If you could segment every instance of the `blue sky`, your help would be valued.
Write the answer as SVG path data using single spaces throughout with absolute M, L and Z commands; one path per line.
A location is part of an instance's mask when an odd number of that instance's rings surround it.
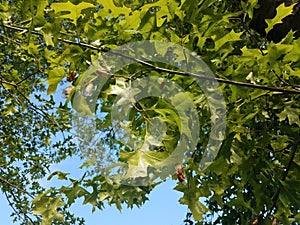
M 128 225 L 141 225 L 139 224 L 148 225 L 158 224 L 169 225 L 179 225 L 183 224 L 183 221 L 187 212 L 187 208 L 179 204 L 178 200 L 181 194 L 171 189 L 175 184 L 169 181 L 158 186 L 150 195 L 150 201 L 146 202 L 141 208 L 125 209 L 121 213 L 114 207 L 110 207 L 106 208 L 102 211 L 96 211 L 93 215 L 90 213 L 79 212 L 82 207 L 75 207 L 74 211 L 78 211 L 79 215 L 86 215 L 87 225 L 99 224 L 104 225 L 113 225 L 117 224 Z
M 182 225 L 188 211 L 186 206 L 180 205 L 178 201 L 182 194 L 172 189 L 176 186 L 176 181 L 169 180 L 159 185 L 153 190 L 149 196 L 149 200 L 140 208 L 127 209 L 124 204 L 124 208 L 121 213 L 113 206 L 107 206 L 103 211 L 97 210 L 92 214 L 90 205 L 82 205 L 82 200 L 80 199 L 71 207 L 71 211 L 75 213 L 78 216 L 84 217 L 86 220 L 86 225 L 140 225 L 140 224 L 147 225 L 159 224 L 168 225 Z M 51 170 L 53 171 L 58 170 L 71 172 L 71 177 L 79 176 L 82 172 L 78 167 L 80 166 L 81 162 L 76 158 L 71 158 L 58 165 L 53 166 Z M 1 224 L 9 225 L 18 224 L 20 223 L 13 223 L 11 218 L 9 216 L 12 211 L 7 202 L 4 195 L 1 192 L 0 196 L 1 214 L 0 212 Z M 49 187 L 55 185 L 60 185 L 55 180 L 47 181 L 42 181 L 42 185 Z
M 121 213 L 113 206 L 107 206 L 103 211 L 97 210 L 92 214 L 90 205 L 82 205 L 82 199 L 77 200 L 75 204 L 71 207 L 71 211 L 75 213 L 78 216 L 84 217 L 86 221 L 86 225 L 142 225 L 151 225 L 155 224 L 168 225 L 182 225 L 188 211 L 187 207 L 183 205 L 180 205 L 178 201 L 182 194 L 172 189 L 176 186 L 176 181 L 170 179 L 159 185 L 153 190 L 149 196 L 149 200 L 140 208 L 127 209 L 125 205 Z M 70 172 L 70 177 L 75 178 L 80 178 L 84 171 L 79 169 L 79 168 L 83 162 L 76 157 L 72 157 L 59 164 L 51 166 L 51 173 L 57 170 L 64 172 Z M 0 212 L 1 224 L 10 225 L 20 224 L 18 223 L 13 223 L 10 217 L 12 210 L 8 204 L 4 194 L 0 192 Z M 56 92 L 53 97 L 57 105 L 65 100 L 61 97 L 63 88 L 67 86 L 66 84 L 60 84 Z M 67 183 L 59 183 L 60 181 L 54 179 L 49 181 L 45 179 L 40 183 L 45 187 L 65 185 Z M 42 97 L 46 97 L 45 93 Z
M 184 224 L 183 221 L 187 212 L 187 207 L 179 204 L 178 201 L 181 195 L 179 192 L 172 190 L 176 182 L 170 180 L 157 186 L 150 195 L 148 201 L 140 208 L 127 209 L 125 208 L 120 212 L 113 206 L 107 207 L 102 211 L 97 210 L 92 214 L 90 205 L 81 205 L 82 200 L 77 201 L 71 209 L 76 215 L 84 217 L 86 220 L 86 225 L 93 225 L 97 224 L 102 225 L 141 225 L 139 224 L 148 225 L 158 224 L 167 225 L 180 225 Z M 1 224 L 10 225 L 14 224 L 9 216 L 12 211 L 6 201 L 5 197 L 2 193 L 0 196 L 1 211 L 0 216 L 1 220 Z

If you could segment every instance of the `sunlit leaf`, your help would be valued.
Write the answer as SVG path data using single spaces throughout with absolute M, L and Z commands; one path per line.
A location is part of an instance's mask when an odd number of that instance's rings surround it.
M 69 1 L 65 3 L 53 3 L 51 6 L 52 9 L 54 9 L 55 13 L 68 12 L 67 14 L 63 14 L 58 17 L 65 18 L 67 18 L 72 20 L 75 25 L 77 25 L 77 20 L 84 15 L 80 14 L 82 13 L 82 10 L 89 8 L 95 8 L 95 6 L 93 4 L 85 2 L 82 2 L 77 5 L 73 4 L 73 3 Z
M 289 15 L 293 12 L 293 9 L 295 5 L 295 3 L 290 5 L 286 7 L 284 3 L 281 3 L 276 9 L 277 13 L 275 17 L 272 19 L 266 19 L 268 26 L 266 29 L 266 33 L 268 33 L 274 26 L 275 25 L 279 23 L 282 23 L 282 19 Z

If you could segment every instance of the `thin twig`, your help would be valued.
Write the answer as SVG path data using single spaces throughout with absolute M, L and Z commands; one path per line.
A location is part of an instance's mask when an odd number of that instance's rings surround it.
M 16 84 L 11 83 L 6 81 L 2 78 L 1 77 L 0 83 L 4 89 L 8 91 L 3 85 L 4 84 L 6 84 L 11 86 L 16 89 L 17 92 L 27 101 L 30 106 L 30 108 L 31 108 L 37 113 L 45 117 L 50 120 L 51 120 L 47 114 L 41 109 L 34 105 L 18 88 L 18 85 Z M 20 101 L 19 98 L 18 100 Z
M 294 88 L 293 86 L 284 80 L 276 73 L 274 72 L 276 71 L 272 71 L 279 80 L 280 81 L 286 85 L 290 86 Z
M 20 81 L 16 83 L 17 87 L 19 85 L 32 76 L 36 74 L 37 73 L 32 73 L 30 74 L 24 78 Z
M 281 181 L 285 181 L 286 179 L 293 162 L 298 148 L 298 145 L 300 142 L 299 140 L 295 142 L 294 143 L 290 157 L 288 164 L 283 172 L 282 176 L 281 177 Z M 266 215 L 267 218 L 271 213 L 272 213 L 276 206 L 280 193 L 281 190 L 279 186 L 272 200 L 273 203 L 270 209 Z
M 1 77 L 0 83 L 3 84 L 7 84 L 7 85 L 15 87 L 17 85 L 6 81 L 2 78 Z
M 2 177 L 0 175 L 0 182 L 3 182 L 9 185 L 9 186 L 14 188 L 20 191 L 21 192 L 25 193 L 26 194 L 32 198 L 34 198 L 34 196 L 30 194 L 30 193 L 25 190 L 24 190 L 16 185 L 8 181 Z M 2 170 L 1 171 L 2 173 Z
M 237 20 L 242 21 L 242 25 L 245 30 L 250 36 L 250 37 L 254 42 L 257 47 L 260 51 L 263 56 L 264 56 L 267 54 L 263 52 L 263 50 L 259 44 L 257 40 L 253 35 L 249 29 L 246 25 L 245 21 L 247 13 L 246 15 L 245 13 L 243 19 L 239 18 L 229 18 L 232 20 Z
M 38 107 L 31 102 L 18 88 L 18 86 L 15 86 L 16 91 L 25 99 L 34 111 L 43 116 L 53 123 L 55 122 L 50 118 L 48 114 Z
M 3 88 L 9 93 L 9 91 L 2 85 L 5 84 L 9 85 L 13 87 L 14 87 L 17 92 L 26 100 L 32 110 L 33 110 L 37 113 L 44 117 L 53 124 L 55 124 L 59 129 L 62 134 L 64 141 L 66 138 L 63 130 L 57 122 L 50 118 L 48 114 L 43 110 L 32 103 L 18 88 L 18 83 L 21 83 L 29 77 L 28 75 L 27 78 L 25 78 L 19 82 L 15 84 L 6 81 L 2 78 L 1 77 L 0 83 Z M 16 99 L 17 99 L 20 104 L 21 104 L 21 100 L 16 96 L 12 96 Z M 29 75 L 32 76 L 32 74 Z
M 21 192 L 21 193 L 25 193 L 27 195 L 31 198 L 34 199 L 34 196 L 27 191 L 12 183 L 8 181 L 2 177 L 0 175 L 0 182 L 2 182 L 8 184 L 11 189 L 13 188 L 14 188 Z M 20 217 L 21 217 L 20 215 L 14 207 L 9 198 L 6 192 L 4 192 L 9 204 L 15 213 Z M 26 212 L 23 211 L 23 209 L 19 209 L 23 212 L 25 218 L 26 218 L 31 221 L 33 225 L 34 223 L 30 217 L 28 216 L 27 216 Z M 12 190 L 10 192 L 10 193 L 16 202 L 17 200 L 17 199 L 15 195 Z M 0 169 L 1 173 L 4 173 L 2 169 Z
M 30 218 L 24 210 L 23 208 L 19 208 L 19 209 L 24 215 L 24 221 L 26 217 L 27 221 L 28 220 L 34 225 L 34 221 Z M 12 196 L 15 202 L 19 201 L 18 200 L 18 199 L 13 192 L 12 190 L 10 193 Z
M 171 74 L 175 74 L 184 76 L 188 76 L 192 77 L 196 79 L 205 80 L 215 81 L 232 85 L 247 87 L 257 89 L 267 90 L 269 91 L 285 93 L 296 94 L 300 94 L 300 90 L 292 89 L 287 89 L 275 87 L 271 87 L 263 85 L 254 84 L 228 80 L 220 78 L 202 76 L 202 75 L 186 72 L 172 70 L 165 68 L 158 67 L 150 63 L 124 54 L 120 52 L 118 52 L 111 50 L 110 53 L 116 55 L 129 59 L 141 64 L 149 67 L 157 71 L 164 72 Z
M 19 218 L 20 220 L 21 218 L 24 222 L 26 220 L 23 218 L 22 217 L 19 213 L 15 208 L 11 201 L 10 200 L 8 195 L 6 191 L 4 191 L 4 194 L 7 200 L 9 205 L 15 213 Z

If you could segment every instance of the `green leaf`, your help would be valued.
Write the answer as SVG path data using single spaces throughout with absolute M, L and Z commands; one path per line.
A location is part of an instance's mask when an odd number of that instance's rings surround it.
M 203 218 L 204 213 L 208 212 L 207 211 L 207 208 L 199 201 L 197 201 L 193 204 L 189 205 L 189 207 L 195 220 L 202 220 Z
M 298 40 L 293 41 L 293 45 L 291 45 L 293 49 L 289 51 L 289 53 L 285 55 L 283 61 L 287 63 L 288 64 L 290 62 L 298 62 L 300 59 L 300 55 L 296 53 L 299 51 L 300 47 L 300 39 L 296 39 Z M 296 71 L 297 76 L 300 76 L 298 71 L 297 73 Z
M 253 14 L 255 7 L 257 4 L 258 0 L 249 0 L 245 2 L 241 2 L 242 7 L 246 9 L 244 10 L 246 10 L 248 14 L 250 19 L 254 18 L 253 17 Z
M 179 187 L 181 186 L 176 187 L 176 190 L 184 192 L 184 196 L 180 198 L 179 202 L 182 204 L 188 205 L 189 209 L 190 209 L 195 220 L 199 220 L 203 219 L 203 215 L 208 211 L 207 207 L 202 203 L 199 201 L 199 197 L 203 197 L 205 193 L 200 190 L 202 189 L 197 187 L 197 179 L 189 177 L 191 178 L 188 181 L 188 185 L 184 186 Z M 208 191 L 208 195 L 210 194 Z
M 67 180 L 67 176 L 71 173 L 65 173 L 60 171 L 56 171 L 49 175 L 48 179 L 47 177 L 47 180 L 51 180 L 54 176 L 58 176 L 58 179 L 61 180 Z
M 214 38 L 215 44 L 214 50 L 217 51 L 225 44 L 228 42 L 232 42 L 236 41 L 241 40 L 240 36 L 241 36 L 243 32 L 236 33 L 234 30 L 231 30 L 230 32 L 218 39 Z
M 74 4 L 69 1 L 65 3 L 53 3 L 51 6 L 52 9 L 54 9 L 55 13 L 67 12 L 69 13 L 61 15 L 58 17 L 63 18 L 67 18 L 72 20 L 75 25 L 77 25 L 77 20 L 84 15 L 81 14 L 82 10 L 89 8 L 95 8 L 95 6 L 93 4 L 85 2 L 82 2 L 77 5 Z
M 46 33 L 42 30 L 39 32 L 41 32 L 45 40 L 47 46 L 54 46 L 53 37 L 52 39 L 52 34 L 50 33 Z
M 270 143 L 272 148 L 277 151 L 279 151 L 285 149 L 289 144 L 289 137 L 286 135 L 275 135 L 273 139 L 272 139 Z
M 299 118 L 300 114 L 300 109 L 298 108 L 293 108 L 290 106 L 286 106 L 282 112 L 276 115 L 279 117 L 280 121 L 282 121 L 287 118 L 288 118 L 289 123 L 290 125 L 294 124 L 298 124 L 296 125 L 300 126 L 300 122 Z
M 49 71 L 49 74 L 47 78 L 47 83 L 48 81 L 49 86 L 47 90 L 47 95 L 55 93 L 57 87 L 59 83 L 63 78 L 65 75 L 65 70 L 62 68 L 54 68 Z
M 277 12 L 276 16 L 272 19 L 266 19 L 267 25 L 269 26 L 265 29 L 267 34 L 274 26 L 275 25 L 279 23 L 282 23 L 282 19 L 291 14 L 292 14 L 293 10 L 294 7 L 296 3 L 295 3 L 291 5 L 286 7 L 284 3 L 283 3 L 279 5 L 276 10 Z
M 145 168 L 149 166 L 154 166 L 158 163 L 164 159 L 168 156 L 167 153 L 163 152 L 156 152 L 139 150 L 135 152 L 127 152 L 121 151 L 120 153 L 120 157 L 122 161 L 127 161 L 129 165 L 136 167 L 143 167 Z
M 111 12 L 110 16 L 114 17 L 118 17 L 120 15 L 124 15 L 126 16 L 130 14 L 131 13 L 131 9 L 124 6 L 120 7 L 115 5 L 113 1 L 102 1 L 101 4 L 103 6 L 103 10 L 101 10 L 100 15 L 107 16 L 109 14 L 109 10 Z
M 58 212 L 58 208 L 64 206 L 65 204 L 62 200 L 62 196 L 60 195 L 52 197 L 53 196 L 48 196 L 44 194 L 41 194 L 34 199 L 32 203 L 33 203 L 34 207 L 33 208 L 33 214 L 42 216 L 42 221 L 41 225 L 51 225 L 53 221 L 59 221 L 63 223 L 64 217 L 64 215 Z
M 92 211 L 93 212 L 95 211 L 95 207 L 97 204 L 97 200 L 99 197 L 99 192 L 95 187 L 93 191 L 90 195 L 90 192 L 89 194 L 85 194 L 84 200 L 83 203 L 84 204 L 90 203 L 93 206 Z M 102 196 L 102 198 L 98 200 L 102 201 L 107 197 L 109 196 Z
M 60 189 L 61 192 L 65 194 L 68 200 L 67 203 L 68 205 L 72 205 L 75 201 L 76 199 L 81 197 L 83 196 L 87 197 L 89 194 L 89 192 L 85 190 L 85 189 L 81 187 L 80 182 L 76 180 L 72 180 L 73 186 L 69 187 L 62 186 Z M 96 201 L 96 198 L 93 200 Z M 85 202 L 84 203 L 85 205 Z

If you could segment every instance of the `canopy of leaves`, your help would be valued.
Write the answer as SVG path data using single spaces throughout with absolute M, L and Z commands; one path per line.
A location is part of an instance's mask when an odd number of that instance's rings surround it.
M 181 120 L 180 110 L 187 115 L 187 95 L 195 106 L 197 129 L 196 148 L 191 150 L 190 158 L 184 161 L 184 169 L 178 172 L 185 174 L 185 182 L 179 182 L 175 189 L 183 194 L 178 202 L 188 205 L 196 224 L 258 224 L 298 224 L 300 220 L 300 194 L 299 190 L 300 158 L 299 146 L 300 142 L 300 39 L 294 39 L 292 30 L 278 43 L 269 42 L 248 27 L 258 1 L 178 0 L 145 0 L 141 1 L 101 0 L 30 0 L 10 1 L 0 0 L 0 122 L 0 172 L 0 187 L 14 211 L 12 216 L 22 224 L 84 224 L 84 220 L 71 214 L 67 209 L 79 198 L 84 198 L 84 204 L 91 204 L 94 210 L 103 208 L 105 202 L 118 208 L 140 206 L 147 200 L 147 196 L 156 184 L 128 186 L 100 174 L 105 161 L 128 165 L 127 175 L 131 178 L 136 175 L 135 166 L 144 166 L 150 174 L 155 172 L 157 164 L 168 167 L 162 162 L 171 155 L 178 144 L 188 143 L 193 137 L 186 129 L 192 122 Z M 220 150 L 214 161 L 204 170 L 200 170 L 199 164 L 208 145 L 208 136 L 217 120 L 217 115 L 209 106 L 209 101 L 218 100 L 214 95 L 210 100 L 196 82 L 202 79 L 200 74 L 183 73 L 173 66 L 160 63 L 133 59 L 132 63 L 111 74 L 109 65 L 97 65 L 101 70 L 93 69 L 106 52 L 121 45 L 144 40 L 168 41 L 195 52 L 206 63 L 217 78 L 226 102 L 226 133 Z M 72 110 L 84 118 L 89 115 L 100 115 L 95 122 L 95 130 L 101 133 L 100 151 L 109 152 L 107 158 L 99 159 L 87 149 L 87 145 L 74 139 L 74 132 L 89 140 L 95 133 L 89 133 L 89 127 L 81 127 L 85 132 L 73 131 L 71 114 Z M 48 179 L 58 178 L 65 181 L 67 185 L 45 189 L 39 182 L 49 171 L 50 166 L 74 155 L 80 156 L 85 162 L 82 166 L 82 178 L 76 179 L 63 171 L 56 171 Z M 160 88 L 169 93 L 164 79 L 181 87 L 184 93 L 174 93 L 168 103 L 160 95 L 133 100 L 139 93 L 130 84 L 147 77 L 161 78 Z M 178 66 L 186 65 L 188 60 L 160 45 L 153 48 L 153 55 L 176 62 Z M 277 16 L 272 20 L 267 20 L 267 32 L 292 12 L 291 8 L 280 4 Z M 120 113 L 129 112 L 127 120 L 116 129 L 112 116 L 115 105 L 129 107 Z M 58 87 L 69 82 L 73 85 L 65 103 L 57 99 Z M 91 92 L 95 81 L 105 81 L 95 99 Z M 164 140 L 160 140 L 154 131 L 157 126 L 165 128 Z M 143 145 L 125 141 L 127 131 L 137 140 L 142 141 Z M 160 176 L 162 181 L 175 169 Z M 92 109 L 89 104 L 92 100 L 96 104 Z M 202 80 L 208 87 L 211 82 Z M 215 141 L 224 138 L 215 136 Z

